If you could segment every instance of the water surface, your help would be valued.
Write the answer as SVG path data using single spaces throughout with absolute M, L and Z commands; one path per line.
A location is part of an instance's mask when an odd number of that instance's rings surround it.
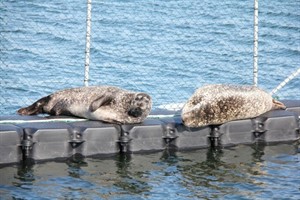
M 300 195 L 299 187 L 300 183 L 300 160 L 298 144 L 278 144 L 269 146 L 261 145 L 246 146 L 242 145 L 224 149 L 207 149 L 176 152 L 169 150 L 162 152 L 145 154 L 119 155 L 108 157 L 83 158 L 79 156 L 75 156 L 67 160 L 33 163 L 27 162 L 19 165 L 1 166 L 0 194 L 3 199 L 47 199 L 183 199 L 299 199 Z

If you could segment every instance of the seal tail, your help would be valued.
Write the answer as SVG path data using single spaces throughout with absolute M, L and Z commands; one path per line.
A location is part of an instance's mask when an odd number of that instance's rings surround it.
M 23 115 L 34 115 L 39 114 L 44 112 L 43 107 L 49 102 L 50 98 L 50 96 L 45 96 L 47 97 L 44 97 L 40 99 L 31 105 L 27 107 L 22 108 L 17 111 L 18 114 Z
M 273 110 L 278 109 L 286 109 L 286 106 L 281 102 L 273 99 L 273 104 L 272 108 Z

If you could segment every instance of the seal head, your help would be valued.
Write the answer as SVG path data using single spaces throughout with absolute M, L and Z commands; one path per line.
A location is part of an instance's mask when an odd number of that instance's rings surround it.
M 149 109 L 149 107 L 148 107 L 151 100 L 151 98 L 148 94 L 144 93 L 137 93 L 136 95 L 135 93 L 133 100 L 132 99 L 130 107 L 127 113 L 129 116 L 136 117 L 141 117 L 143 115 L 143 111 Z

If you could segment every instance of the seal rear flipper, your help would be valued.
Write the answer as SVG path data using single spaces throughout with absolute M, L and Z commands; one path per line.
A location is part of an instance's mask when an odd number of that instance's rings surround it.
M 111 103 L 114 98 L 114 96 L 111 92 L 111 94 L 107 94 L 103 95 L 100 97 L 94 100 L 91 104 L 89 108 L 90 111 L 92 112 L 96 111 L 99 107 L 107 105 Z
M 286 106 L 281 102 L 274 99 L 273 100 L 273 104 L 272 109 L 286 109 Z
M 19 109 L 17 112 L 19 113 L 17 114 L 24 115 L 34 115 L 39 114 L 44 112 L 43 107 L 49 102 L 50 98 L 50 96 L 45 96 L 47 97 L 44 97 L 40 99 L 31 105 L 27 107 Z

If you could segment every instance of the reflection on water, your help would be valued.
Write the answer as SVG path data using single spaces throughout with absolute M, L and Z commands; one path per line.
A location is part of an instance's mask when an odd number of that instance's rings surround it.
M 76 155 L 66 160 L 56 161 L 48 161 L 36 163 L 29 161 L 18 164 L 1 167 L 0 194 L 4 199 L 27 199 L 38 198 L 51 199 L 55 198 L 60 199 L 159 199 L 167 198 L 172 199 L 210 199 L 214 198 L 233 199 L 250 199 L 259 198 L 263 199 L 278 198 L 298 199 L 300 195 L 299 187 L 300 183 L 300 173 L 299 144 L 281 144 L 270 146 L 261 145 L 239 146 L 223 149 L 206 149 L 178 152 L 168 149 L 163 152 L 144 154 L 122 154 L 109 157 L 99 157 L 86 158 Z

